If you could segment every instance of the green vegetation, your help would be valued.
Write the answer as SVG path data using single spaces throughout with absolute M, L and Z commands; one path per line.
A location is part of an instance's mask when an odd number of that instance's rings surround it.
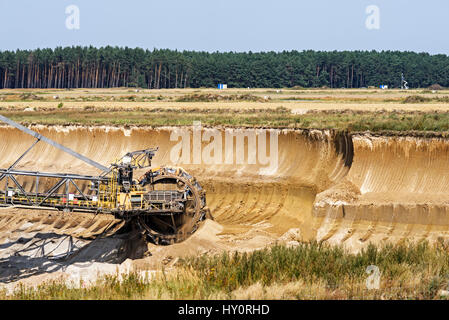
M 306 283 L 312 283 L 316 281 L 323 281 L 328 287 L 335 288 L 344 286 L 349 283 L 362 281 L 367 278 L 366 267 L 375 264 L 381 271 L 386 281 L 393 281 L 399 278 L 408 270 L 417 274 L 424 272 L 429 268 L 435 268 L 434 271 L 438 270 L 438 275 L 449 275 L 449 257 L 444 247 L 438 247 L 431 249 L 427 243 L 411 244 L 403 243 L 397 246 L 389 244 L 379 248 L 371 244 L 358 254 L 350 254 L 341 247 L 333 247 L 326 244 L 313 242 L 301 244 L 297 247 L 275 246 L 271 248 L 250 253 L 234 254 L 225 253 L 214 257 L 204 256 L 197 258 L 188 259 L 185 263 L 201 273 L 207 274 L 206 280 L 208 284 L 229 292 L 243 286 L 248 286 L 259 281 L 266 286 L 279 282 L 288 282 L 301 279 Z
M 414 95 L 403 97 L 375 97 L 369 98 L 363 97 L 350 97 L 354 92 L 347 91 L 344 96 L 338 96 L 329 92 L 327 96 L 318 96 L 326 93 L 318 91 L 308 91 L 309 97 L 295 92 L 296 96 L 278 97 L 274 96 L 249 94 L 228 94 L 198 93 L 188 94 L 180 96 L 158 95 L 123 95 L 119 96 L 95 95 L 68 97 L 64 97 L 64 102 L 152 102 L 156 101 L 173 102 L 212 102 L 259 102 L 263 103 L 270 102 L 298 101 L 309 102 L 336 103 L 356 103 L 360 104 L 369 103 L 373 103 L 377 104 L 384 103 L 401 103 L 405 104 L 434 103 L 449 103 L 449 96 L 426 96 Z M 20 102 L 34 101 L 38 100 L 42 102 L 55 101 L 51 96 L 40 93 L 39 96 L 26 93 L 18 94 L 4 93 L 0 95 L 0 101 L 11 102 L 9 103 Z M 429 93 L 427 92 L 421 91 L 421 93 Z M 269 90 L 264 93 L 268 94 Z
M 226 253 L 187 258 L 178 262 L 174 270 L 170 271 L 161 270 L 152 277 L 143 277 L 135 273 L 124 276 L 120 282 L 120 276 L 108 276 L 98 280 L 93 286 L 87 286 L 82 283 L 75 287 L 66 285 L 62 280 L 43 284 L 35 288 L 18 286 L 12 294 L 0 293 L 0 299 L 245 299 L 249 298 L 262 299 L 380 299 L 435 299 L 444 298 L 441 290 L 446 290 L 449 282 L 449 263 L 448 246 L 443 242 L 438 242 L 434 245 L 423 242 L 413 244 L 404 242 L 396 245 L 387 244 L 380 247 L 369 245 L 357 254 L 350 253 L 342 248 L 322 243 L 300 243 L 294 247 L 279 245 L 249 253 Z M 368 289 L 366 285 L 368 276 L 367 266 L 377 266 L 380 273 L 379 287 Z
M 251 94 L 233 95 L 229 95 L 207 94 L 191 94 L 180 97 L 175 101 L 179 102 L 207 102 L 230 101 L 247 101 L 260 102 L 264 102 L 268 100 L 268 98 L 266 99 Z
M 215 126 L 219 125 L 231 127 L 266 127 L 316 129 L 326 129 L 347 130 L 352 132 L 363 131 L 381 132 L 386 131 L 393 131 L 397 132 L 406 131 L 440 132 L 449 131 L 449 112 L 435 112 L 431 113 L 419 112 L 367 112 L 347 110 L 338 111 L 315 111 L 300 115 L 291 113 L 289 109 L 281 107 L 274 109 L 199 109 L 190 108 L 180 109 L 157 108 L 153 109 L 135 108 L 131 110 L 115 108 L 111 109 L 86 106 L 81 109 L 46 109 L 41 108 L 33 112 L 19 111 L 12 109 L 5 109 L 1 111 L 2 115 L 24 124 L 71 125 L 114 125 L 163 126 L 169 125 L 178 126 L 191 126 L 194 121 L 201 121 L 204 126 Z
M 314 87 L 347 88 L 378 87 L 382 84 L 398 88 L 401 84 L 401 73 L 404 73 L 411 88 L 426 88 L 430 86 L 434 90 L 449 86 L 449 57 L 443 54 L 433 55 L 422 53 L 391 51 L 342 51 L 325 52 L 308 50 L 300 52 L 294 51 L 249 53 L 223 52 L 209 53 L 205 52 L 162 50 L 145 50 L 138 48 L 123 48 L 106 46 L 101 48 L 87 47 L 67 47 L 63 48 L 8 51 L 0 52 L 0 88 L 97 88 L 126 87 L 157 88 L 216 87 L 218 83 L 227 83 L 229 87 L 274 88 L 288 87 L 297 89 Z
M 402 98 L 402 103 L 422 103 L 435 102 L 448 103 L 449 101 L 449 96 L 435 97 L 432 98 L 415 95 L 413 96 L 409 96 L 403 99 Z

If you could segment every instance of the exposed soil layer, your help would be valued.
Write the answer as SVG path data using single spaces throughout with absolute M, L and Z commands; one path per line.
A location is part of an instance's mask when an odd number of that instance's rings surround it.
M 372 136 L 368 134 L 353 135 L 354 156 L 351 168 L 343 181 L 318 195 L 314 205 L 314 215 L 324 217 L 324 221 L 332 220 L 331 224 L 323 229 L 316 239 L 327 240 L 338 243 L 343 241 L 354 247 L 359 247 L 366 242 L 370 242 L 426 239 L 432 242 L 439 237 L 447 237 L 449 228 L 449 171 L 447 170 L 449 161 L 449 138 L 392 137 Z
M 207 202 L 215 221 L 207 220 L 194 235 L 182 243 L 166 247 L 151 245 L 133 258 L 143 258 L 132 262 L 135 267 L 146 269 L 162 264 L 170 264 L 183 255 L 226 250 L 254 250 L 278 241 L 288 242 L 316 240 L 345 245 L 356 251 L 370 242 L 414 240 L 427 239 L 431 241 L 449 237 L 449 170 L 449 139 L 442 137 L 415 137 L 373 136 L 361 133 L 355 135 L 315 130 L 270 130 L 264 131 L 203 128 L 201 132 L 204 141 L 197 145 L 191 128 L 168 127 L 160 128 L 66 127 L 33 126 L 34 130 L 96 161 L 107 165 L 127 152 L 157 146 L 159 150 L 153 162 L 154 167 L 161 165 L 181 166 L 197 178 L 207 191 Z M 38 213 L 22 209 L 9 209 L 0 211 L 0 258 L 8 260 L 10 244 L 15 243 L 15 251 L 24 249 L 17 243 L 22 234 L 34 237 L 47 233 L 69 235 L 93 248 L 90 238 L 102 233 L 112 224 L 110 231 L 120 227 L 120 222 L 100 215 L 88 218 L 74 213 L 66 220 L 57 213 L 44 212 Z M 84 174 L 99 174 L 96 169 L 41 142 L 23 159 L 18 168 L 51 172 L 68 172 Z M 0 167 L 9 167 L 32 143 L 34 139 L 9 127 L 0 127 L 0 155 Z M 239 147 L 237 138 L 234 142 L 231 154 L 226 144 L 226 134 L 246 135 Z M 177 153 L 182 147 L 178 136 L 183 130 L 188 130 L 190 139 L 181 155 Z M 268 146 L 262 153 L 259 139 L 264 134 Z M 221 141 L 211 154 L 211 137 Z M 92 248 L 92 261 L 105 263 Z M 104 239 L 121 242 L 108 234 Z M 125 259 L 121 256 L 113 263 L 121 263 Z M 258 144 L 252 145 L 252 137 L 257 137 Z M 238 158 L 239 151 L 244 153 L 243 159 Z M 28 181 L 28 187 L 33 188 L 33 181 Z M 200 147 L 202 157 L 196 158 Z

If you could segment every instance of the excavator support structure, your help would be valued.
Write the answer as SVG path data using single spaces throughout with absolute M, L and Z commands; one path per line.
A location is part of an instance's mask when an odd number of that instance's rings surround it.
M 0 207 L 18 207 L 32 209 L 55 209 L 66 212 L 84 212 L 109 215 L 115 219 L 120 219 L 138 226 L 156 244 L 170 244 L 182 241 L 197 230 L 200 221 L 204 219 L 208 213 L 205 191 L 194 177 L 181 168 L 163 167 L 151 168 L 151 161 L 158 149 L 152 148 L 130 152 L 107 167 L 72 150 L 34 131 L 0 115 L 0 120 L 36 138 L 35 142 L 6 169 L 0 169 Z M 101 171 L 98 175 L 92 176 L 67 173 L 57 173 L 17 170 L 17 165 L 34 146 L 41 140 L 79 159 Z M 134 178 L 135 170 L 148 168 L 147 172 L 139 179 Z

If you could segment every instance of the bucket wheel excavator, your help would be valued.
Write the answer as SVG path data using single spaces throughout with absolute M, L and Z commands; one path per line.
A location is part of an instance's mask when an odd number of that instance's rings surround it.
M 151 168 L 151 162 L 158 149 L 154 148 L 130 152 L 107 167 L 9 119 L 0 115 L 0 120 L 32 136 L 37 140 L 7 169 L 0 169 L 0 205 L 5 207 L 16 206 L 23 208 L 54 208 L 66 212 L 86 212 L 111 215 L 128 223 L 135 223 L 155 244 L 170 244 L 182 241 L 197 230 L 200 221 L 204 219 L 209 211 L 206 205 L 206 193 L 196 179 L 181 168 L 165 167 Z M 79 159 L 101 171 L 100 175 L 92 176 L 64 173 L 55 173 L 15 170 L 16 166 L 35 145 L 41 140 Z M 138 180 L 134 176 L 139 169 L 148 169 Z

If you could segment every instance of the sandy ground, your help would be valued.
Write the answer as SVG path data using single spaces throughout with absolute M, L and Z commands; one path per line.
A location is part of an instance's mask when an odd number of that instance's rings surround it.
M 137 108 L 150 109 L 184 109 L 188 110 L 209 109 L 232 109 L 236 110 L 255 109 L 264 109 L 289 108 L 293 114 L 302 114 L 308 111 L 322 111 L 339 109 L 340 110 L 375 111 L 425 111 L 429 112 L 434 111 L 448 111 L 448 104 L 442 103 L 423 103 L 417 104 L 411 103 L 387 103 L 353 102 L 349 103 L 345 102 L 314 102 L 304 101 L 298 102 L 296 101 L 270 102 L 265 103 L 255 102 L 190 102 L 186 103 L 182 102 L 109 102 L 96 101 L 88 102 L 69 102 L 63 102 L 65 110 L 70 109 L 81 109 L 87 106 L 98 108 L 116 109 L 127 109 L 131 110 Z M 57 109 L 59 102 L 38 101 L 20 102 L 0 102 L 0 108 L 16 108 L 20 109 L 33 108 Z
M 426 98 L 449 97 L 449 90 L 442 90 L 434 91 L 423 89 L 406 90 L 352 89 L 304 89 L 300 90 L 290 89 L 247 89 L 241 88 L 224 90 L 212 89 L 169 89 L 153 90 L 125 88 L 115 88 L 113 89 L 74 89 L 70 90 L 54 89 L 0 89 L 0 108 L 15 108 L 19 109 L 32 108 L 44 108 L 49 109 L 56 108 L 61 101 L 64 105 L 64 109 L 74 108 L 78 109 L 86 107 L 132 109 L 137 107 L 152 109 L 272 109 L 282 107 L 291 109 L 293 113 L 303 113 L 309 110 L 330 110 L 389 111 L 397 110 L 408 111 L 448 111 L 448 104 L 434 101 L 430 103 L 402 103 L 401 99 L 411 96 L 418 95 Z M 176 102 L 177 98 L 194 94 L 229 95 L 252 95 L 260 98 L 262 102 L 241 101 L 229 102 L 225 101 L 213 102 Z M 32 94 L 43 100 L 20 101 L 23 94 Z M 127 97 L 134 97 L 143 101 L 128 101 Z M 115 101 L 122 98 L 126 101 Z M 158 96 L 163 100 L 157 100 Z
M 206 220 L 198 231 L 184 242 L 169 246 L 144 245 L 137 236 L 131 241 L 129 235 L 111 232 L 99 237 L 110 226 L 107 218 L 72 215 L 64 218 L 53 212 L 38 213 L 20 209 L 0 210 L 0 286 L 9 290 L 20 281 L 31 284 L 64 276 L 70 281 L 78 283 L 80 278 L 94 280 L 98 274 L 134 270 L 141 272 L 155 270 L 162 265 L 169 267 L 179 258 L 188 255 L 207 254 L 235 250 L 248 251 L 266 247 L 278 241 L 293 245 L 299 241 L 317 240 L 345 246 L 354 252 L 370 243 L 429 240 L 434 241 L 449 237 L 449 170 L 449 140 L 445 138 L 395 137 L 374 137 L 367 134 L 352 136 L 335 136 L 327 131 L 276 130 L 278 141 L 278 162 L 272 169 L 261 163 L 223 164 L 189 164 L 172 162 L 170 152 L 177 142 L 169 138 L 175 128 L 153 128 L 65 127 L 51 127 L 35 126 L 35 130 L 97 161 L 105 164 L 129 151 L 159 146 L 153 165 L 180 165 L 197 178 L 207 191 L 207 202 L 215 220 Z M 20 167 L 53 172 L 68 172 L 94 174 L 94 170 L 45 144 L 38 144 L 34 150 L 24 158 Z M 1 127 L 0 134 L 6 142 L 0 144 L 0 167 L 7 167 L 31 145 L 33 139 L 11 128 Z M 119 227 L 119 222 L 114 222 L 111 228 Z M 34 188 L 30 180 L 27 187 Z
M 38 228 L 39 223 L 30 223 L 26 216 L 28 212 L 14 212 L 22 215 L 23 224 L 8 233 L 0 242 L 0 289 L 11 293 L 20 284 L 27 286 L 33 286 L 54 280 L 63 280 L 70 286 L 78 287 L 91 285 L 100 277 L 107 275 L 116 275 L 120 277 L 130 272 L 136 272 L 143 277 L 151 277 L 160 270 L 162 266 L 169 271 L 179 258 L 204 254 L 213 254 L 225 251 L 250 251 L 263 248 L 278 241 L 273 235 L 267 232 L 251 230 L 237 237 L 230 238 L 222 234 L 223 226 L 212 220 L 203 221 L 200 227 L 193 235 L 183 242 L 169 246 L 159 246 L 146 242 L 138 235 L 130 233 L 118 233 L 107 236 L 99 236 L 92 240 L 82 239 L 71 236 L 67 230 L 61 230 L 57 233 L 53 232 L 55 225 L 48 225 L 44 228 Z M 297 245 L 297 231 L 293 229 L 284 236 L 286 242 Z M 7 209 L 0 213 L 0 221 L 4 221 L 11 210 Z M 42 217 L 49 213 L 41 213 Z

